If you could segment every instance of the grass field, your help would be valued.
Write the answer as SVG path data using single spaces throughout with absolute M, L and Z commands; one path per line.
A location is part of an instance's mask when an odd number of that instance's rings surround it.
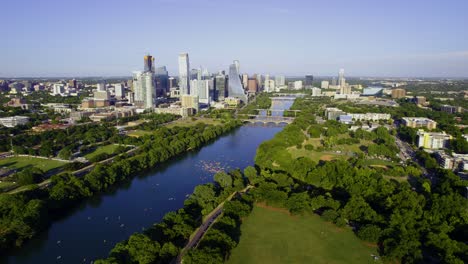
M 67 163 L 65 163 L 65 162 L 47 159 L 36 158 L 30 157 L 10 157 L 8 158 L 0 159 L 0 167 L 6 167 L 20 170 L 29 167 L 35 167 L 39 168 L 45 172 L 62 166 Z
M 227 264 L 294 263 L 381 263 L 373 260 L 372 254 L 377 255 L 377 247 L 366 245 L 356 237 L 349 228 L 339 228 L 332 224 L 324 222 L 318 215 L 290 216 L 286 210 L 256 206 L 249 217 L 245 219 L 241 226 L 241 236 L 239 244 L 232 252 Z
M 152 134 L 152 132 L 151 131 L 137 130 L 131 130 L 133 131 L 129 131 L 127 135 L 133 137 L 139 137 Z
M 89 153 L 84 156 L 86 159 L 90 159 L 99 154 L 104 153 L 111 154 L 119 147 L 118 145 L 110 144 L 109 145 L 101 146 L 100 146 L 95 150 L 93 152 Z
M 205 118 L 196 118 L 196 120 L 192 120 L 192 118 L 182 118 L 177 120 L 176 120 L 166 125 L 166 127 L 170 127 L 169 128 L 176 126 L 182 127 L 183 126 L 191 126 L 195 125 L 199 123 L 204 123 L 210 125 L 219 125 L 222 123 L 221 122 L 215 119 Z

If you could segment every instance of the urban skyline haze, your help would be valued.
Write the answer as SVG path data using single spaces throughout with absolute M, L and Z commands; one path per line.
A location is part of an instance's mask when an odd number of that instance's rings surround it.
M 189 53 L 191 68 L 198 68 L 201 64 L 212 72 L 228 69 L 233 60 L 239 60 L 242 65 L 241 72 L 278 74 L 297 76 L 306 74 L 336 76 L 340 68 L 344 68 L 347 76 L 416 77 L 468 77 L 468 38 L 466 33 L 468 2 L 449 0 L 379 1 L 363 0 L 355 1 L 333 0 L 304 1 L 296 0 L 285 1 L 243 0 L 234 1 L 220 0 L 168 0 L 102 1 L 80 0 L 60 1 L 2 0 L 3 21 L 0 25 L 0 31 L 5 38 L 0 44 L 0 77 L 129 76 L 133 70 L 142 70 L 142 57 L 148 53 L 155 57 L 155 67 L 166 66 L 171 76 L 178 75 L 178 54 L 185 52 Z

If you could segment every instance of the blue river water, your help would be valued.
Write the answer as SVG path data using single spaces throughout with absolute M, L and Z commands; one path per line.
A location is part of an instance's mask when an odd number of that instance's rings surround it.
M 160 221 L 167 212 L 179 209 L 183 206 L 183 202 L 196 186 L 204 183 L 211 182 L 216 170 L 235 168 L 244 168 L 249 165 L 253 165 L 257 147 L 264 141 L 271 139 L 282 127 L 252 126 L 243 126 L 203 147 L 199 150 L 185 154 L 164 164 L 153 170 L 137 177 L 127 183 L 123 184 L 104 194 L 92 198 L 71 210 L 68 215 L 60 217 L 45 231 L 26 243 L 21 249 L 10 253 L 10 256 L 0 260 L 7 263 L 89 263 L 93 260 L 105 257 L 116 243 L 126 239 L 135 232 L 139 232 L 155 223 Z

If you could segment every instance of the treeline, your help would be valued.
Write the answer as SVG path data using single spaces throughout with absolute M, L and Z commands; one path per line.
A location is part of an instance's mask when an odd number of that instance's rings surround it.
M 219 204 L 225 200 L 234 192 L 239 191 L 245 188 L 246 182 L 241 171 L 235 170 L 228 173 L 217 173 L 214 177 L 214 183 L 209 183 L 195 187 L 194 191 L 191 195 L 184 203 L 184 207 L 175 212 L 170 212 L 165 215 L 160 223 L 157 223 L 142 233 L 135 233 L 129 239 L 116 244 L 116 245 L 110 252 L 108 258 L 94 261 L 95 264 L 118 263 L 169 263 L 176 257 L 188 241 L 191 234 L 199 227 L 202 222 L 202 218 L 210 213 Z M 209 233 L 213 240 L 223 243 L 226 237 L 220 233 Z M 227 202 L 227 206 L 236 211 L 235 202 Z M 197 258 L 199 254 L 195 253 L 189 253 L 188 259 Z M 226 219 L 227 228 L 232 225 L 231 220 Z
M 155 165 L 187 151 L 198 148 L 213 139 L 239 126 L 240 122 L 232 121 L 220 126 L 215 126 L 200 124 L 190 127 L 161 128 L 151 135 L 145 137 L 139 152 L 135 156 L 129 157 L 122 155 L 116 158 L 111 164 L 105 165 L 98 164 L 92 171 L 81 178 L 68 174 L 62 174 L 51 177 L 52 186 L 48 189 L 41 189 L 37 188 L 23 193 L 11 195 L 7 194 L 0 194 L 0 249 L 4 252 L 9 248 L 21 246 L 24 241 L 31 238 L 50 223 L 49 215 L 56 215 L 67 211 L 72 206 L 86 198 L 104 191 L 110 186 L 122 181 L 130 179 L 139 173 L 154 167 Z
M 257 177 L 249 180 L 256 187 L 252 193 L 257 195 L 255 201 L 263 201 L 273 206 L 287 207 L 292 213 L 301 213 L 312 212 L 320 214 L 325 220 L 333 222 L 339 226 L 350 225 L 360 238 L 378 245 L 381 256 L 388 261 L 400 261 L 404 263 L 432 262 L 455 263 L 468 263 L 468 247 L 466 238 L 468 237 L 468 201 L 464 198 L 468 184 L 450 171 L 433 168 L 433 173 L 438 180 L 433 182 L 419 177 L 420 172 L 415 166 L 407 166 L 404 171 L 393 168 L 388 171 L 367 166 L 362 158 L 352 158 L 347 161 L 320 162 L 318 165 L 307 158 L 291 159 L 286 149 L 300 140 L 300 127 L 296 124 L 288 126 L 273 139 L 262 144 L 257 152 L 256 161 L 258 168 Z M 388 173 L 394 176 L 413 176 L 411 183 L 385 179 L 382 175 Z M 418 158 L 430 162 L 434 162 L 422 152 L 418 152 Z M 386 136 L 382 135 L 385 142 Z

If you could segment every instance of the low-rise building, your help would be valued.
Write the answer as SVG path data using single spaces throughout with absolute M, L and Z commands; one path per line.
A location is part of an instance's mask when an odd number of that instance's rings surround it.
M 463 112 L 463 108 L 461 107 L 452 106 L 448 105 L 442 105 L 441 107 L 441 111 L 449 113 L 458 113 Z
M 434 121 L 430 119 L 422 117 L 406 117 L 402 118 L 403 125 L 413 128 L 426 128 L 430 130 L 434 129 L 437 127 L 437 123 Z
M 403 89 L 397 88 L 399 89 L 393 89 L 391 93 L 391 97 L 394 99 L 403 98 L 406 96 L 406 91 L 407 90 Z
M 6 127 L 14 127 L 18 125 L 24 125 L 28 123 L 29 122 L 29 118 L 24 116 L 11 116 L 13 117 L 8 117 L 0 118 L 0 124 Z
M 240 99 L 232 97 L 226 97 L 224 101 L 226 103 L 230 106 L 233 107 L 238 107 L 236 106 L 240 105 L 241 101 Z
M 445 169 L 464 171 L 468 171 L 468 154 L 455 154 L 449 155 L 441 151 L 436 151 L 435 154 L 437 160 L 440 166 L 441 167 Z
M 428 149 L 439 149 L 448 147 L 449 142 L 452 138 L 452 136 L 447 134 L 444 132 L 440 133 L 436 132 L 427 132 L 423 130 L 419 129 L 417 133 L 418 137 L 418 147 L 422 147 Z
M 363 113 L 358 113 L 356 114 L 348 114 L 351 116 L 353 120 L 370 121 L 388 120 L 391 119 L 391 115 L 390 114 L 380 113 L 367 113 L 361 114 Z
M 329 120 L 336 120 L 338 119 L 340 115 L 346 115 L 346 113 L 340 109 L 336 108 L 326 108 L 325 111 L 325 115 L 328 121 Z

